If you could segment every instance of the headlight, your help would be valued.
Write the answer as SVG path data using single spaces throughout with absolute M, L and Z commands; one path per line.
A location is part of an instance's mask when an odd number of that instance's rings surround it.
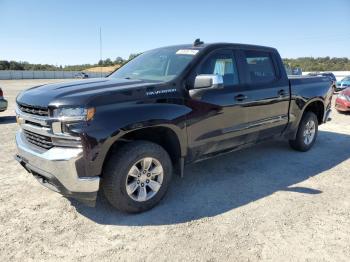
M 62 121 L 87 121 L 91 120 L 94 116 L 95 112 L 95 108 L 57 108 L 59 109 L 54 109 L 53 114 L 54 117 L 57 118 Z
M 350 102 L 350 97 L 343 94 L 339 94 L 338 97 L 340 99 L 345 100 Z

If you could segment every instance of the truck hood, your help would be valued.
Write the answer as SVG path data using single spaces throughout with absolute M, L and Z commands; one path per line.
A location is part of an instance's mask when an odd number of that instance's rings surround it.
M 137 80 L 106 78 L 97 78 L 95 79 L 91 79 L 78 81 L 59 83 L 50 84 L 33 87 L 20 93 L 17 98 L 17 102 L 21 104 L 45 108 L 51 106 L 55 107 L 60 106 L 82 106 L 95 105 L 98 101 L 106 103 L 106 99 L 108 100 L 113 98 L 115 102 L 122 100 L 129 100 L 133 99 L 136 89 L 138 95 L 145 94 L 147 87 L 151 90 L 155 88 L 160 83 L 149 82 Z

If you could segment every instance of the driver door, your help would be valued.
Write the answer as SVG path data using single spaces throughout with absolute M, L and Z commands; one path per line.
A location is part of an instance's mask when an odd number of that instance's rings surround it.
M 194 159 L 239 146 L 245 143 L 245 134 L 240 131 L 247 121 L 247 117 L 239 99 L 237 96 L 244 87 L 241 83 L 238 73 L 235 52 L 234 50 L 226 49 L 221 49 L 212 52 L 203 59 L 191 75 L 191 80 L 192 84 L 197 75 L 208 74 L 217 74 L 222 76 L 224 83 L 224 87 L 220 89 L 212 89 L 200 90 L 199 94 L 190 91 L 190 97 L 186 102 L 187 106 L 193 109 L 188 118 L 187 127 L 189 150 L 189 156 Z

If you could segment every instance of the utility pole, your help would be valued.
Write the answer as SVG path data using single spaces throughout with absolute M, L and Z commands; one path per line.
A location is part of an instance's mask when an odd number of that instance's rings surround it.
M 99 34 L 100 46 L 100 61 L 102 61 L 102 31 L 100 26 L 99 30 Z M 100 75 L 102 78 L 102 64 L 100 67 Z

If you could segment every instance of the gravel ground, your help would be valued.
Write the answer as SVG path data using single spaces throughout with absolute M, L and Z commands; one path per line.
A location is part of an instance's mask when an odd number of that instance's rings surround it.
M 185 169 L 185 179 L 175 178 L 167 195 L 160 205 L 148 212 L 136 215 L 129 215 L 113 210 L 101 196 L 95 208 L 91 208 L 65 198 L 43 187 L 17 163 L 13 159 L 15 149 L 14 134 L 17 128 L 14 115 L 14 100 L 19 91 L 39 83 L 53 82 L 58 80 L 14 80 L 0 82 L 9 103 L 9 110 L 0 114 L 0 261 L 79 260 L 176 261 L 350 261 L 350 114 L 333 113 L 333 120 L 320 128 L 319 137 L 313 149 L 306 153 L 291 151 L 286 141 L 274 141 L 189 166 Z

